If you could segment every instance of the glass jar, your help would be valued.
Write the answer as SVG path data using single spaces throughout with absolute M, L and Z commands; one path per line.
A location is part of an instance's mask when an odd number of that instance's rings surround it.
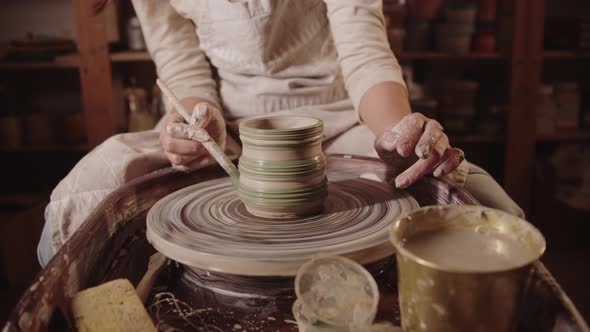
M 567 129 L 578 128 L 580 123 L 580 104 L 581 102 L 577 84 L 574 82 L 561 82 L 555 84 L 555 98 L 559 115 L 556 124 L 557 128 L 562 129 Z
M 557 109 L 555 98 L 553 92 L 554 91 L 553 86 L 549 85 L 544 85 L 539 88 L 537 96 L 536 122 L 536 128 L 537 134 L 550 134 L 554 132 L 556 127 Z
M 127 23 L 127 38 L 128 46 L 129 50 L 136 51 L 142 51 L 146 50 L 146 46 L 138 17 L 131 17 Z

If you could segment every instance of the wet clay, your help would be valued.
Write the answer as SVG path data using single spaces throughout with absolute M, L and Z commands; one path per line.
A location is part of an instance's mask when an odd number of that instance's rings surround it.
M 404 247 L 413 254 L 422 259 L 439 266 L 444 269 L 450 269 L 476 271 L 483 271 L 504 270 L 522 265 L 534 260 L 537 255 L 524 245 L 505 235 L 484 233 L 478 232 L 471 228 L 445 228 L 417 234 L 405 240 Z

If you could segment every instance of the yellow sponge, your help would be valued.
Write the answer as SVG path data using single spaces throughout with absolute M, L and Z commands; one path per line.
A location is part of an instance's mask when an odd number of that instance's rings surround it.
M 96 287 L 87 289 L 78 293 L 72 301 L 71 309 L 75 319 L 77 330 L 90 332 L 99 331 L 156 331 L 155 327 L 142 302 L 138 296 L 132 284 L 126 279 L 118 279 L 106 283 Z

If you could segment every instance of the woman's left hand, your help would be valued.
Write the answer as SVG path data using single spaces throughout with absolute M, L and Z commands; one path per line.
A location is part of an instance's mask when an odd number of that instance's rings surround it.
M 394 179 L 397 188 L 406 188 L 424 176 L 431 173 L 436 177 L 440 177 L 450 173 L 458 167 L 465 158 L 464 153 L 461 149 L 451 147 L 447 136 L 444 132 L 443 128 L 436 120 L 430 119 L 419 113 L 413 113 L 406 116 L 396 125 L 375 139 L 375 148 L 381 159 L 398 169 L 405 170 Z

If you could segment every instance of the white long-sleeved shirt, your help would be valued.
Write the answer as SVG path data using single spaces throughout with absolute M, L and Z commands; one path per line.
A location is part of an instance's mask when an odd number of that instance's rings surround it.
M 143 30 L 149 50 L 156 64 L 159 77 L 167 81 L 178 97 L 201 97 L 220 107 L 229 121 L 261 114 L 329 104 L 350 98 L 356 110 L 363 95 L 372 85 L 388 81 L 404 84 L 400 67 L 389 46 L 386 35 L 380 0 L 137 0 L 132 0 Z M 337 130 L 328 130 L 329 134 L 338 134 Z

